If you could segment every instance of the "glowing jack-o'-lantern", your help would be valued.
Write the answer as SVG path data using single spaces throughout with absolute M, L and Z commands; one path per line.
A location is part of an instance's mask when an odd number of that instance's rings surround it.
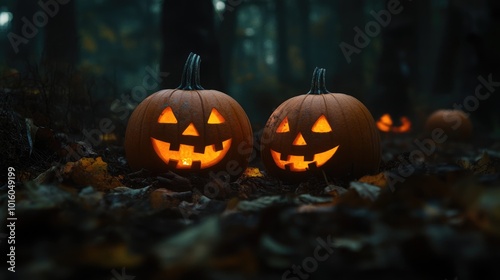
M 193 166 L 193 162 L 200 165 L 199 169 L 205 169 L 218 163 L 222 159 L 223 159 L 230 148 L 232 139 L 222 140 L 222 149 L 217 149 L 215 144 L 206 145 L 202 151 L 196 152 L 194 145 L 180 144 L 178 149 L 176 150 L 171 149 L 171 142 L 162 141 L 152 137 L 152 141 L 153 147 L 160 158 L 167 164 L 174 161 L 176 169 L 191 169 Z M 165 124 L 178 124 L 177 120 L 170 106 L 169 105 L 162 113 L 158 119 L 158 123 Z M 181 140 L 185 143 L 189 143 L 191 136 L 196 137 L 200 137 L 200 135 L 193 122 L 191 122 L 181 134 L 185 139 Z M 225 121 L 221 114 L 214 108 L 213 108 L 208 119 L 207 124 L 221 124 Z
M 390 114 L 385 114 L 381 116 L 381 117 L 377 122 L 376 124 L 379 130 L 383 132 L 402 133 L 410 132 L 411 128 L 411 122 L 406 116 L 402 116 L 400 119 L 400 124 L 399 126 L 395 126 L 391 117 Z
M 232 178 L 238 177 L 245 169 L 252 151 L 253 136 L 249 120 L 241 106 L 232 98 L 224 93 L 213 90 L 204 90 L 199 84 L 199 73 L 200 59 L 198 55 L 190 54 L 186 63 L 181 84 L 177 89 L 162 90 L 151 95 L 138 105 L 131 116 L 127 127 L 125 143 L 125 151 L 130 166 L 134 169 L 144 168 L 156 172 L 164 172 L 170 170 L 178 173 L 193 172 L 204 174 L 220 171 L 227 171 Z
M 269 174 L 285 180 L 302 179 L 306 176 L 314 174 L 321 170 L 330 175 L 337 177 L 358 177 L 378 170 L 381 155 L 379 134 L 372 116 L 366 107 L 357 99 L 349 95 L 338 93 L 330 93 L 325 86 L 325 69 L 315 68 L 311 90 L 306 94 L 293 97 L 284 102 L 273 112 L 265 126 L 261 140 L 261 154 L 262 160 Z

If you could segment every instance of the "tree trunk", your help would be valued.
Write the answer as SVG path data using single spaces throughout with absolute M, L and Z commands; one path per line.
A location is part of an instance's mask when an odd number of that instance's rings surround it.
M 232 70 L 233 55 L 234 45 L 236 34 L 237 22 L 238 8 L 230 10 L 226 10 L 222 16 L 222 20 L 220 24 L 219 41 L 221 44 L 221 58 L 222 80 L 224 81 L 222 91 L 227 90 L 229 82 L 233 79 Z
M 462 33 L 462 26 L 460 16 L 460 11 L 453 6 L 449 2 L 448 6 L 445 26 L 436 65 L 437 70 L 434 76 L 435 78 L 433 88 L 433 92 L 437 94 L 448 94 L 452 92 L 454 87 L 454 83 L 455 71 L 457 64 L 456 64 L 460 46 L 460 37 Z
M 353 30 L 355 26 L 363 30 L 366 23 L 366 19 L 363 11 L 365 4 L 365 0 L 352 0 L 348 1 L 340 0 L 333 7 L 336 11 L 339 17 L 339 22 L 341 29 L 339 42 L 345 42 L 354 46 L 354 39 L 356 32 Z M 365 88 L 363 78 L 363 49 L 360 54 L 355 54 L 351 56 L 351 61 L 349 64 L 344 58 L 340 62 L 340 67 L 341 71 L 334 76 L 335 92 L 346 92 L 358 96 L 358 97 L 365 92 Z
M 392 19 L 388 25 L 383 29 L 382 34 L 383 43 L 381 56 L 379 62 L 379 71 L 377 79 L 378 88 L 376 95 L 377 101 L 376 118 L 384 113 L 390 113 L 393 119 L 399 119 L 399 117 L 412 115 L 412 107 L 410 103 L 409 95 L 411 91 L 411 87 L 415 85 L 415 81 L 418 76 L 417 67 L 417 53 L 416 53 L 418 21 L 416 17 L 418 10 L 415 4 L 407 2 L 402 13 L 396 15 L 392 15 Z
M 59 5 L 59 11 L 54 16 L 49 19 L 45 28 L 44 54 L 43 58 L 44 62 L 57 65 L 60 67 L 73 67 L 78 63 L 79 57 L 79 53 L 78 34 L 76 20 L 76 11 L 75 6 L 76 0 L 73 0 L 63 5 Z
M 36 1 L 28 0 L 17 0 L 15 6 L 13 13 L 12 30 L 8 35 L 6 54 L 6 60 L 8 65 L 16 69 L 22 73 L 26 72 L 27 63 L 37 63 L 36 46 L 37 40 L 39 40 L 41 30 L 35 26 L 35 30 L 27 27 L 27 22 L 33 25 L 33 14 L 37 11 L 38 5 L 36 5 Z
M 290 64 L 288 58 L 288 37 L 287 10 L 287 6 L 284 0 L 276 0 L 275 5 L 277 40 L 277 74 L 279 81 L 286 84 L 290 82 Z
M 432 43 L 434 38 L 436 38 L 436 34 L 433 30 L 431 21 L 432 19 L 432 15 L 431 0 L 421 0 L 417 2 L 418 25 L 417 23 L 418 48 L 416 49 L 418 57 L 418 76 L 415 81 L 416 89 L 418 93 L 428 93 L 432 91 L 433 73 L 432 69 L 434 69 L 433 64 L 435 58 L 433 50 L 435 48 Z
M 300 36 L 299 40 L 301 49 L 302 58 L 304 62 L 304 67 L 305 73 L 301 73 L 303 78 L 304 77 L 310 78 L 310 72 L 313 71 L 311 64 L 311 46 L 310 13 L 311 9 L 309 0 L 298 0 L 298 7 L 300 16 L 299 17 L 298 25 L 300 32 L 299 31 Z
M 201 83 L 204 88 L 209 89 L 220 89 L 224 87 L 220 76 L 220 59 L 219 46 L 215 34 L 214 8 L 211 0 L 193 0 L 189 1 L 185 0 L 181 1 L 177 0 L 164 0 L 162 10 L 162 19 L 161 23 L 163 50 L 161 61 L 161 71 L 169 73 L 169 77 L 163 80 L 162 86 L 165 88 L 176 88 L 180 84 L 183 66 L 190 52 L 193 52 L 201 56 L 202 63 L 201 68 Z

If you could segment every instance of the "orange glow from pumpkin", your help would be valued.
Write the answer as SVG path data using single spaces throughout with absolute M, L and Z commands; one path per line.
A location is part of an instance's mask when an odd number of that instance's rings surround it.
M 285 133 L 290 131 L 289 126 L 288 118 L 286 116 L 285 118 L 280 124 L 276 130 L 277 133 Z
M 214 108 L 213 108 L 210 115 L 207 123 L 210 124 L 221 124 L 225 122 L 225 120 L 223 116 Z
M 313 160 L 309 161 L 306 161 L 304 156 L 298 155 L 288 155 L 286 160 L 281 159 L 282 154 L 271 149 L 271 154 L 274 161 L 278 167 L 285 170 L 289 169 L 291 171 L 299 172 L 309 170 L 311 163 L 317 167 L 324 165 L 327 161 L 331 159 L 336 152 L 339 146 L 333 148 L 321 153 L 314 154 Z M 327 133 L 333 131 L 325 115 L 321 115 L 312 126 L 311 131 L 317 133 Z M 288 118 L 286 116 L 275 131 L 278 133 L 285 133 L 290 131 Z M 295 146 L 305 146 L 308 144 L 300 131 L 291 144 Z
M 158 119 L 158 123 L 165 123 L 176 124 L 177 122 L 177 120 L 171 108 L 172 107 L 166 107 L 160 115 Z
M 332 129 L 324 115 L 321 115 L 312 127 L 312 131 L 318 133 L 324 133 L 331 132 L 332 130 Z
M 230 148 L 232 140 L 230 139 L 222 142 L 222 149 L 218 151 L 215 150 L 215 145 L 210 145 L 206 146 L 203 153 L 194 152 L 194 146 L 181 144 L 178 151 L 174 151 L 170 150 L 170 143 L 151 138 L 153 147 L 159 157 L 167 164 L 172 160 L 177 160 L 176 168 L 181 169 L 191 169 L 193 162 L 200 162 L 200 168 L 203 169 L 213 166 L 223 159 Z
M 376 124 L 379 130 L 384 132 L 405 133 L 410 131 L 411 129 L 411 122 L 408 118 L 404 116 L 400 118 L 400 121 L 401 125 L 399 126 L 393 126 L 393 122 L 391 117 L 390 114 L 384 114 L 384 115 L 380 117 Z
M 290 171 L 299 172 L 308 170 L 310 164 L 316 164 L 316 167 L 320 167 L 326 163 L 329 159 L 333 157 L 339 147 L 339 145 L 329 150 L 321 153 L 315 154 L 312 161 L 305 161 L 303 156 L 289 155 L 286 160 L 281 160 L 281 153 L 275 151 L 271 149 L 270 151 L 276 165 L 281 169 L 286 170 L 289 168 Z

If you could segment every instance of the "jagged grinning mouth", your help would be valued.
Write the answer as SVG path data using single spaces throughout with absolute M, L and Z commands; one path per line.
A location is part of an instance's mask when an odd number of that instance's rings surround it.
M 194 162 L 200 162 L 200 168 L 203 169 L 210 167 L 216 164 L 225 157 L 231 146 L 231 138 L 222 142 L 222 149 L 218 151 L 215 150 L 215 145 L 209 145 L 205 146 L 204 153 L 200 153 L 194 152 L 194 146 L 181 144 L 178 151 L 170 151 L 170 143 L 158 140 L 152 137 L 151 138 L 152 144 L 158 156 L 167 164 L 173 160 L 177 161 L 176 168 L 179 169 L 191 169 Z
M 286 160 L 282 160 L 281 157 L 282 154 L 271 149 L 270 151 L 274 161 L 278 167 L 284 170 L 297 171 L 295 172 L 305 171 L 309 170 L 311 165 L 316 167 L 320 167 L 326 163 L 336 152 L 339 146 L 337 146 L 324 152 L 315 154 L 312 161 L 305 161 L 304 156 L 292 155 L 288 155 Z

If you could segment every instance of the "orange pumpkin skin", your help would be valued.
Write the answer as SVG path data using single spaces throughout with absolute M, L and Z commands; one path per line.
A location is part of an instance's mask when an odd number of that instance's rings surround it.
M 472 123 L 466 113 L 460 110 L 444 109 L 440 109 L 431 114 L 426 121 L 424 128 L 426 134 L 431 134 L 434 129 L 442 129 L 447 136 L 447 140 L 456 141 L 467 141 L 472 137 L 473 127 Z
M 194 172 L 201 175 L 216 174 L 221 171 L 225 172 L 233 179 L 237 178 L 246 168 L 252 152 L 253 139 L 251 126 L 248 118 L 242 107 L 231 97 L 224 93 L 214 90 L 205 90 L 199 86 L 199 56 L 189 56 L 181 85 L 179 89 L 168 89 L 159 91 L 149 96 L 138 105 L 130 117 L 127 127 L 125 138 L 125 153 L 130 166 L 134 171 L 143 168 L 156 173 L 171 171 L 181 174 L 185 174 Z
M 261 141 L 261 157 L 268 174 L 286 181 L 304 179 L 309 176 L 323 173 L 336 178 L 355 178 L 378 171 L 381 158 L 380 136 L 371 113 L 360 101 L 353 97 L 345 94 L 328 92 L 325 87 L 325 70 L 317 68 L 314 73 L 312 90 L 308 93 L 291 98 L 281 104 L 271 115 L 264 129 Z

